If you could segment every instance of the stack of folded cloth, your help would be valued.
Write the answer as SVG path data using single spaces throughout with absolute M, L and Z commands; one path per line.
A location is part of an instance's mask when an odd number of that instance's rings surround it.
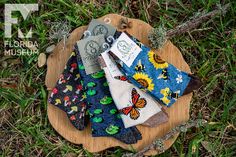
M 199 88 L 200 84 L 200 80 L 196 77 L 180 70 L 163 60 L 148 47 L 143 44 L 137 39 L 125 32 L 120 32 L 110 25 L 98 20 L 92 20 L 90 23 L 81 40 L 77 41 L 63 72 L 58 81 L 49 98 L 49 102 L 67 113 L 67 115 L 72 124 L 79 130 L 83 130 L 90 120 L 92 133 L 92 137 L 100 137 L 105 136 L 115 138 L 127 144 L 133 144 L 142 139 L 142 135 L 136 127 L 136 125 L 144 125 L 148 127 L 155 127 L 168 121 L 168 116 L 162 105 L 169 107 L 176 102 L 178 98 Z

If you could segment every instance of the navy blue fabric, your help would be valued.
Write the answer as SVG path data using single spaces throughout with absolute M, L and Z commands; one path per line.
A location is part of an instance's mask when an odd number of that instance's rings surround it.
M 75 45 L 75 50 L 77 54 L 77 60 L 83 88 L 86 93 L 86 101 L 89 107 L 88 110 L 90 115 L 90 119 L 92 130 L 92 137 L 110 136 L 114 137 L 119 140 L 125 143 L 130 144 L 136 143 L 137 141 L 141 139 L 141 135 L 136 127 L 125 128 L 119 113 L 114 103 L 110 94 L 109 88 L 105 76 L 104 71 L 102 70 L 94 74 L 86 75 L 83 64 L 81 60 L 79 52 Z
M 77 66 L 77 60 L 76 56 L 74 52 L 73 51 L 70 57 L 67 62 L 66 66 L 63 72 L 60 76 L 59 80 L 58 80 L 56 85 L 53 89 L 51 94 L 48 100 L 50 104 L 56 106 L 65 112 L 66 112 L 69 119 L 74 126 L 79 130 L 83 130 L 87 124 L 88 122 L 88 116 L 84 113 L 86 113 L 86 106 L 87 108 L 86 102 L 85 102 L 81 99 L 82 95 L 82 87 L 80 79 L 79 72 Z M 65 91 L 65 90 L 67 86 L 71 86 L 71 90 Z

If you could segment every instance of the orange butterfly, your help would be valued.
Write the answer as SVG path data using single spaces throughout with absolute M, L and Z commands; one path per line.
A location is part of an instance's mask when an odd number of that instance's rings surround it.
M 126 107 L 120 110 L 122 114 L 123 113 L 125 115 L 126 115 L 130 114 L 130 118 L 134 120 L 135 120 L 140 116 L 139 109 L 140 108 L 144 108 L 146 105 L 146 100 L 144 98 L 140 98 L 140 94 L 138 94 L 136 89 L 134 88 L 133 88 L 131 93 L 132 101 L 132 106 Z

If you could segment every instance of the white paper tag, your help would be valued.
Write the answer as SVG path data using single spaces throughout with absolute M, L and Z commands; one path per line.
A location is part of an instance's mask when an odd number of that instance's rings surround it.
M 122 33 L 112 46 L 110 50 L 112 52 L 122 61 L 129 67 L 130 67 L 135 59 L 141 51 L 142 49 L 124 33 Z
M 108 51 L 104 51 L 106 52 L 101 53 L 101 55 L 110 73 L 113 78 L 116 76 L 123 76 L 122 71 L 121 73 L 115 62 L 108 53 Z

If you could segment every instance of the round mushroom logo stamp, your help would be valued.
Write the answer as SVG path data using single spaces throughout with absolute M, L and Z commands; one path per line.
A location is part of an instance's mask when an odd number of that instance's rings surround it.
M 98 43 L 96 41 L 92 40 L 90 41 L 88 41 L 85 46 L 85 51 L 87 55 L 87 57 L 86 58 L 90 60 L 93 59 L 98 56 L 100 51 L 100 47 Z
M 92 32 L 94 35 L 104 34 L 106 37 L 108 33 L 108 29 L 103 25 L 99 24 L 100 25 L 95 26 Z
M 122 40 L 117 43 L 117 48 L 123 55 L 127 55 L 131 49 L 132 45 L 127 43 L 126 41 Z

